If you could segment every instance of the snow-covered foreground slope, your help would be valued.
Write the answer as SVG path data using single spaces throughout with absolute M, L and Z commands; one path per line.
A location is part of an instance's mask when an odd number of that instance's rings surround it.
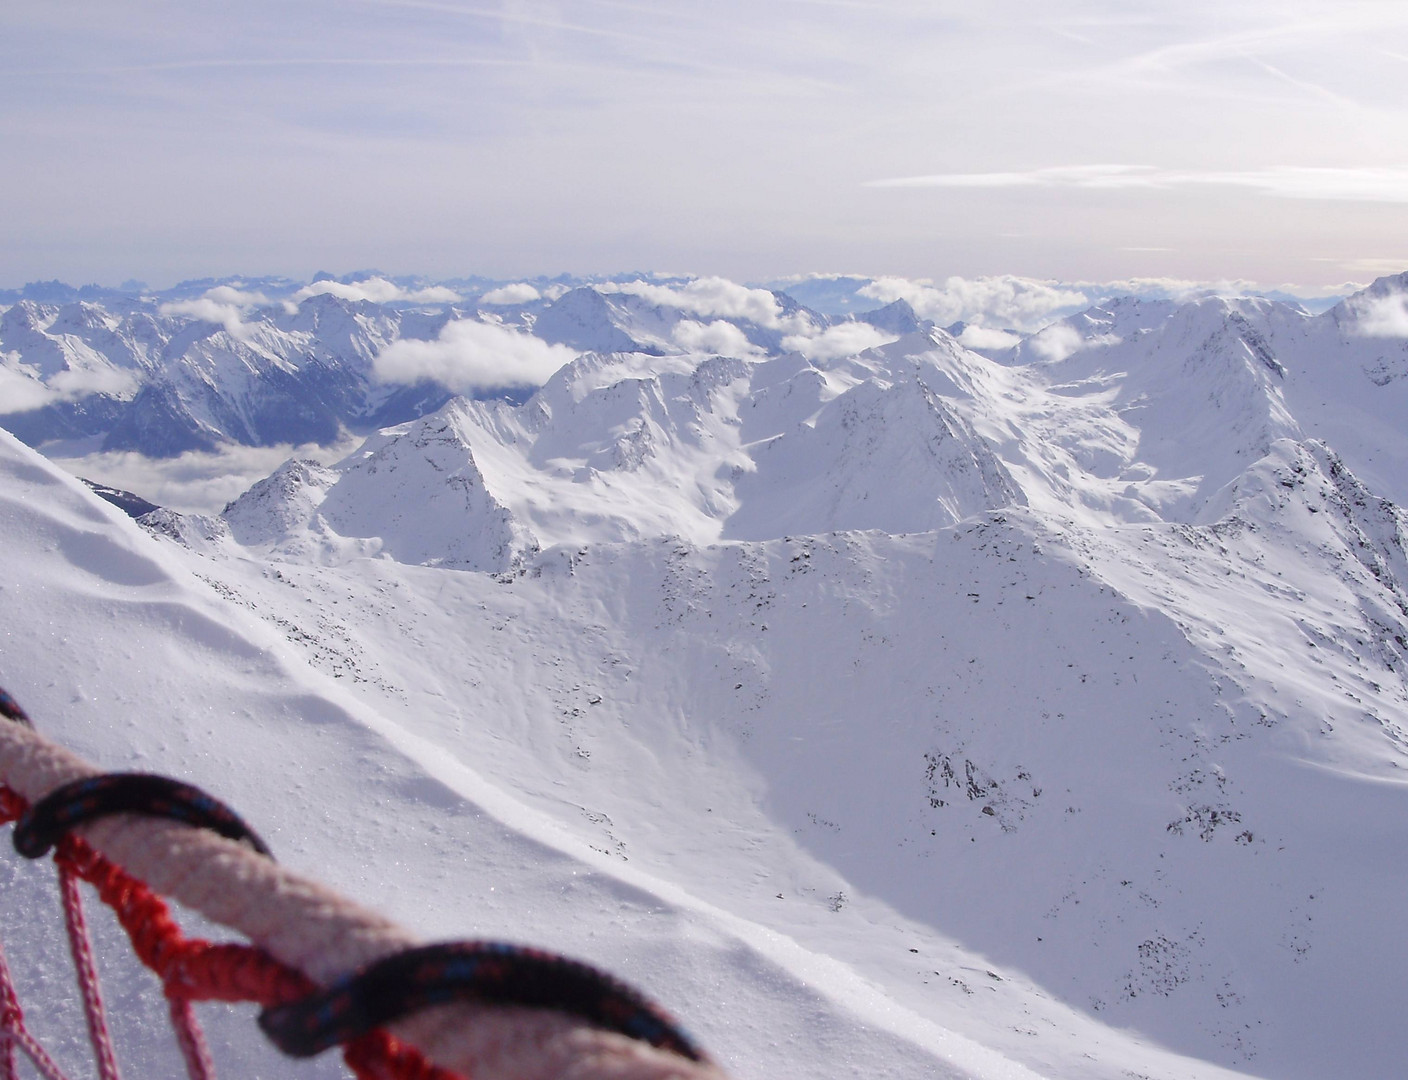
M 584 598 L 568 595 L 527 634 L 525 590 L 473 575 L 366 560 L 324 577 L 225 559 L 210 564 L 152 538 L 9 437 L 0 434 L 0 529 L 5 550 L 3 678 L 51 736 L 108 768 L 160 771 L 199 783 L 239 808 L 286 863 L 314 874 L 435 939 L 475 935 L 535 942 L 605 964 L 674 1007 L 738 1076 L 1120 1076 L 1133 1067 L 1157 1076 L 1223 1076 L 1106 1029 L 880 898 L 861 895 L 779 819 L 772 818 L 747 759 L 708 751 L 724 734 L 682 713 L 678 692 L 646 656 L 615 653 Z M 79 1072 L 82 1020 L 68 979 L 50 870 L 1 858 L 7 893 L 0 928 L 34 1027 Z M 154 984 L 104 915 L 98 937 L 121 1052 L 148 1076 L 177 1070 Z M 205 1009 L 227 1075 L 292 1075 L 296 1070 L 264 1049 L 249 1012 Z M 671 578 L 682 565 L 677 551 L 661 544 L 648 552 L 659 573 Z M 372 659 L 362 651 L 392 637 L 412 647 Z M 297 1066 L 297 1075 L 337 1075 L 332 1060 Z M 652 606 L 644 583 L 619 598 L 631 606 Z M 450 654 L 512 642 L 461 660 L 431 675 Z M 572 664 L 599 672 L 592 686 L 572 682 Z M 963 987 L 992 999 L 965 1006 Z M 615 555 L 603 552 L 603 571 L 620 573 Z M 627 707 L 639 684 L 645 713 Z
M 32 638 L 7 639 L 4 678 L 62 737 L 104 761 L 123 754 L 208 784 L 243 807 L 239 777 L 281 823 L 250 814 L 286 855 L 436 936 L 483 934 L 533 940 L 601 961 L 661 996 L 742 1076 L 967 1075 L 1074 1077 L 1397 1077 L 1405 1048 L 1395 1017 L 1408 943 L 1396 930 L 1404 891 L 1408 742 L 1408 519 L 1365 474 L 1401 476 L 1408 454 L 1366 432 L 1394 429 L 1400 380 L 1372 377 L 1402 345 L 1362 333 L 1363 306 L 1320 321 L 1281 305 L 1214 300 L 1186 306 L 1117 304 L 1065 321 L 994 362 L 927 326 L 848 357 L 586 354 L 522 404 L 462 401 L 376 436 L 335 468 L 290 462 L 214 519 L 151 515 L 145 535 L 5 441 L 17 612 L 86 644 L 134 715 L 118 737 L 81 661 Z M 151 596 L 171 594 L 176 610 L 206 613 L 151 622 Z M 256 764 L 278 739 L 288 780 Z M 218 624 L 228 637 L 162 664 Z M 76 514 L 99 539 L 64 539 Z M 158 700 L 174 720 L 134 716 Z

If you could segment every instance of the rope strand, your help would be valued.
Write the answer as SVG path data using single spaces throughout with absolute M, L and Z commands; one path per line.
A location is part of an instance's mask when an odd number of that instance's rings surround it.
M 45 1080 L 68 1080 L 43 1048 L 27 1030 L 8 964 L 2 949 L 0 949 L 0 1038 L 5 1046 L 0 1056 L 0 1080 L 19 1080 L 15 1050 L 22 1051 Z
M 192 1005 L 188 998 L 171 996 L 169 1000 L 170 1017 L 186 1066 L 189 1080 L 215 1080 L 215 1067 L 203 1032 L 195 1017 Z
M 59 864 L 59 881 L 66 928 L 100 1080 L 121 1080 L 103 1005 L 93 952 L 76 876 L 68 866 Z

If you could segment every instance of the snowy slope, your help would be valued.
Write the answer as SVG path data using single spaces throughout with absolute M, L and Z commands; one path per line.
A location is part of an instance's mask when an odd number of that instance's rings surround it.
M 1389 853 L 1402 839 L 1401 595 L 1373 576 L 1370 534 L 1401 560 L 1401 527 L 1391 513 L 1368 530 L 1355 524 L 1322 462 L 1290 455 L 1283 476 L 1307 475 L 1281 512 L 1327 526 L 1315 540 L 1357 571 L 1342 578 L 1300 564 L 1298 529 L 1137 527 L 1099 538 L 1050 530 L 1020 512 L 904 539 L 864 533 L 699 549 L 677 541 L 545 551 L 535 570 L 511 583 L 377 562 L 328 571 L 281 566 L 273 580 L 227 577 L 270 616 L 295 621 L 312 658 L 402 715 L 435 745 L 455 747 L 561 819 L 607 858 L 661 868 L 695 892 L 853 965 L 906 1007 L 962 1029 L 1032 1064 L 1051 1063 L 1071 1037 L 1108 1064 L 1108 1035 L 1077 1034 L 1047 994 L 1193 1054 L 1271 1076 L 1394 1075 L 1395 1042 L 1361 1038 L 1365 1023 L 1387 1032 L 1402 955 L 1390 933 L 1396 892 Z M 1030 980 L 1042 988 L 1037 998 L 971 1000 Z M 312 623 L 307 599 L 331 590 L 340 607 Z M 1290 492 L 1270 467 L 1253 494 Z M 955 957 L 949 937 L 981 951 L 982 963 Z M 1323 652 L 1327 673 L 1303 670 L 1310 649 Z M 1375 822 L 1375 842 L 1359 840 L 1365 820 Z
M 599 859 L 564 826 L 492 783 L 470 758 L 447 754 L 308 666 L 277 630 L 228 600 L 228 586 L 203 582 L 124 517 L 5 435 L 0 436 L 0 525 L 9 559 L 3 578 L 7 627 L 3 657 L 6 682 L 53 738 L 109 768 L 161 771 L 196 782 L 238 806 L 282 860 L 392 914 L 431 938 L 479 936 L 535 942 L 602 963 L 668 1002 L 743 1076 L 859 1075 L 881 1069 L 898 1076 L 1025 1078 L 1036 1075 L 921 1016 L 901 1012 L 864 979 L 788 938 L 690 895 L 675 882 Z M 0 856 L 8 896 L 0 926 L 32 1026 L 82 1076 L 81 1015 L 67 977 L 51 871 Z M 157 1075 L 178 1070 L 152 978 L 125 958 L 129 949 L 104 915 L 97 930 L 120 1053 L 141 1073 Z M 229 1076 L 340 1075 L 332 1058 L 294 1067 L 266 1050 L 247 1010 L 208 1009 L 216 1053 Z

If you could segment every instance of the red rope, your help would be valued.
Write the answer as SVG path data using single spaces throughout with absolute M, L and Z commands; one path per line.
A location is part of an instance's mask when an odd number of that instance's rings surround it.
M 23 1051 L 45 1080 L 67 1080 L 62 1072 L 40 1045 L 27 1030 L 8 966 L 2 951 L 0 951 L 0 1080 L 19 1080 L 16 1051 Z
M 414 1048 L 402 1042 L 384 1030 L 376 1029 L 345 1045 L 343 1058 L 358 1080 L 459 1080 L 456 1075 L 431 1064 Z
M 114 910 L 140 960 L 161 979 L 191 1080 L 213 1080 L 209 1055 L 189 1003 L 197 1001 L 253 1002 L 265 1007 L 297 1001 L 318 988 L 306 975 L 277 961 L 259 948 L 235 943 L 217 944 L 185 937 L 164 899 L 100 854 L 82 839 L 71 835 L 62 840 L 53 855 L 62 875 L 68 871 L 94 886 L 101 900 Z M 461 1080 L 457 1075 L 430 1064 L 418 1050 L 380 1029 L 347 1044 L 343 1057 L 359 1080 Z M 0 784 L 0 825 L 17 819 L 28 808 L 25 799 Z M 10 1006 L 0 986 L 0 1008 L 8 1019 Z M 0 1025 L 0 1038 L 8 1038 L 10 1030 Z M 8 1078 L 0 1057 L 0 1080 Z
M 169 1002 L 171 1020 L 186 1066 L 189 1080 L 215 1080 L 215 1068 L 202 1030 L 195 1016 L 189 999 L 172 997 Z
M 105 1014 L 89 932 L 83 910 L 77 879 L 71 867 L 59 861 L 58 866 L 60 890 L 70 948 L 77 976 L 90 1038 L 94 1051 L 100 1080 L 121 1080 Z

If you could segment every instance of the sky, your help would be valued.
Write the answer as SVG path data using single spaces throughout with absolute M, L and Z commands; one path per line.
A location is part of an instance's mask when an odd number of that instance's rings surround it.
M 984 0 L 480 0 L 10 1 L 0 7 L 0 286 L 56 277 L 76 284 L 278 273 L 300 278 L 367 267 L 443 278 L 655 270 L 759 281 L 807 271 L 933 277 L 1015 274 L 1062 281 L 1161 276 L 1326 287 L 1408 269 L 1408 5 L 1399 0 Z

